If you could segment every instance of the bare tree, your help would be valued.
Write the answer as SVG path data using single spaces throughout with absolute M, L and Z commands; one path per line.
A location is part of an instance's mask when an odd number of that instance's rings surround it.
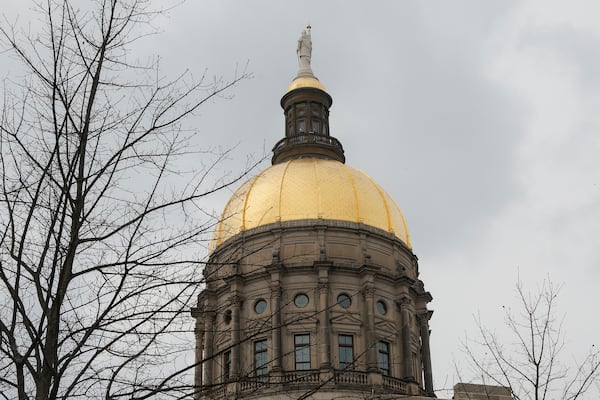
M 485 384 L 508 386 L 516 400 L 533 399 L 537 400 L 554 399 L 568 400 L 583 399 L 586 393 L 593 398 L 598 398 L 600 390 L 597 385 L 600 374 L 600 353 L 592 343 L 588 354 L 581 360 L 574 360 L 572 364 L 566 363 L 563 356 L 565 345 L 564 318 L 556 316 L 556 303 L 560 290 L 546 278 L 539 289 L 533 292 L 525 290 L 521 282 L 515 284 L 520 307 L 516 310 L 505 308 L 505 323 L 510 335 L 510 339 L 503 339 L 495 332 L 486 327 L 479 316 L 476 321 L 480 336 L 475 340 L 467 340 L 463 346 L 472 367 Z
M 6 21 L 0 28 L 0 35 L 5 52 L 17 57 L 23 76 L 21 80 L 5 82 L 0 132 L 0 399 L 113 398 L 184 397 L 194 389 L 190 386 L 193 360 L 182 362 L 181 351 L 190 351 L 190 336 L 180 337 L 191 329 L 189 314 L 202 281 L 200 256 L 204 238 L 214 220 L 203 209 L 201 199 L 243 177 L 218 177 L 213 170 L 228 154 L 196 151 L 196 132 L 185 128 L 184 122 L 206 101 L 219 95 L 249 75 L 244 70 L 229 81 L 194 80 L 189 72 L 169 81 L 161 77 L 156 64 L 134 65 L 129 59 L 133 44 L 149 32 L 149 23 L 156 15 L 146 0 L 97 0 L 83 4 L 62 0 L 46 0 L 35 5 L 44 27 L 38 32 L 24 34 Z M 193 168 L 185 169 L 183 159 L 193 161 Z

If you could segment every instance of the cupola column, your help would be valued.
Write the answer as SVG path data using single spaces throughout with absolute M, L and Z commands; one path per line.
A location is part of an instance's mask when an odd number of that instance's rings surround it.
M 424 383 L 425 391 L 429 394 L 434 394 L 433 385 L 432 370 L 430 350 L 429 325 L 429 320 L 432 314 L 432 311 L 427 311 L 418 315 L 419 322 L 420 326 L 420 331 L 422 350 L 421 348 L 424 373 Z

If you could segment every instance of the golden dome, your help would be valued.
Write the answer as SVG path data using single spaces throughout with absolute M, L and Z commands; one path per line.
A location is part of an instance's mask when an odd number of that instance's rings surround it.
M 300 76 L 295 78 L 287 88 L 286 93 L 288 93 L 295 89 L 302 88 L 314 88 L 319 89 L 325 92 L 327 91 L 324 86 L 316 77 L 312 76 Z
M 226 206 L 212 240 L 211 249 L 215 248 L 231 237 L 243 231 L 272 223 L 308 219 L 323 219 L 347 221 L 361 223 L 392 233 L 411 248 L 410 237 L 404 215 L 393 199 L 371 178 L 363 172 L 348 166 L 338 161 L 314 158 L 299 158 L 271 166 L 242 185 L 232 196 Z

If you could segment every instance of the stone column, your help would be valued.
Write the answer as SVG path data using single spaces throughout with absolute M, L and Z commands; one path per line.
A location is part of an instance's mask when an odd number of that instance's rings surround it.
M 240 365 L 240 313 L 242 302 L 242 297 L 236 294 L 236 295 L 231 296 L 229 300 L 231 305 L 231 315 L 232 319 L 231 324 L 231 339 L 232 343 L 231 358 L 231 372 L 233 380 L 237 381 L 239 379 L 241 366 Z
M 422 349 L 421 349 L 424 372 L 424 383 L 425 391 L 429 394 L 434 394 L 433 385 L 432 370 L 430 350 L 429 329 L 428 322 L 431 316 L 432 312 L 430 310 L 418 315 L 420 327 L 420 332 Z
M 329 300 L 328 302 L 329 294 L 329 286 L 327 272 L 326 270 L 323 277 L 321 277 L 321 270 L 320 273 L 320 278 L 318 286 L 319 298 L 319 339 L 320 369 L 325 370 L 329 370 L 331 367 L 331 350 L 330 345 L 331 341 L 330 332 L 330 323 Z
M 281 322 L 281 289 L 279 280 L 273 280 L 271 284 L 271 296 L 272 316 L 271 320 L 272 324 L 272 344 L 273 348 L 272 363 L 272 371 L 275 372 L 282 370 L 282 354 L 281 345 L 282 341 Z
M 372 283 L 364 284 L 363 290 L 363 294 L 365 298 L 367 329 L 367 333 L 365 336 L 365 344 L 367 351 L 367 372 L 374 372 L 378 371 L 377 354 L 377 340 L 375 332 L 374 313 L 374 288 Z
M 404 379 L 411 380 L 415 380 L 415 377 L 413 369 L 412 354 L 410 346 L 410 298 L 404 297 L 399 300 L 401 318 L 402 334 L 402 346 L 404 370 Z
M 202 361 L 203 357 L 203 351 L 204 329 L 205 331 L 204 320 L 198 315 L 196 315 L 195 336 L 196 343 L 195 350 L 195 357 L 194 382 L 195 386 L 194 391 L 194 398 L 197 400 L 201 399 L 201 394 L 203 382 L 203 365 Z
M 205 314 L 205 340 L 206 338 L 205 347 L 205 357 L 206 361 L 204 364 L 205 368 L 204 369 L 205 375 L 204 380 L 207 386 L 217 383 L 214 380 L 213 373 L 214 359 L 213 361 L 214 347 L 214 340 L 216 316 L 216 312 L 210 311 Z

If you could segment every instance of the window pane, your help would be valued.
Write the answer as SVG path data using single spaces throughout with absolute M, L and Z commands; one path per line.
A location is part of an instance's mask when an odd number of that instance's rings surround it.
M 300 348 L 296 350 L 296 356 L 297 362 L 306 362 L 310 360 L 310 349 L 306 347 L 302 348 Z
M 310 342 L 310 336 L 306 334 L 301 334 L 303 335 L 295 335 L 295 344 L 298 345 L 308 345 Z
M 262 340 L 255 343 L 255 349 L 257 352 L 266 350 L 267 348 L 267 342 L 266 340 Z
M 340 345 L 352 345 L 352 336 L 348 335 L 340 335 L 339 337 L 339 341 Z
M 338 340 L 339 360 L 340 368 L 345 368 L 349 366 L 353 363 L 353 337 L 350 335 L 339 335 Z
M 389 343 L 381 341 L 377 343 L 378 351 L 378 364 L 379 368 L 384 375 L 390 375 L 390 371 L 389 348 Z
M 257 366 L 259 368 L 267 364 L 267 362 L 266 353 L 258 353 L 256 358 Z
M 320 121 L 316 120 L 313 119 L 311 122 L 311 131 L 315 133 L 320 133 Z
M 387 308 L 386 304 L 382 301 L 378 301 L 376 304 L 376 308 L 378 312 L 382 315 L 385 315 L 387 312 Z
M 321 113 L 321 109 L 320 105 L 316 104 L 312 104 L 314 105 L 311 105 L 311 112 L 313 116 L 319 116 Z
M 299 293 L 301 294 L 296 295 L 294 301 L 295 305 L 300 308 L 302 308 L 308 305 L 309 299 L 307 295 L 303 293 Z
M 267 343 L 267 339 L 255 342 L 254 347 L 255 369 L 255 373 L 257 376 L 264 375 L 268 374 L 268 362 Z
M 299 335 L 295 335 L 294 339 L 295 341 L 295 370 L 303 370 L 310 369 L 310 335 L 306 334 Z
M 255 304 L 254 309 L 256 313 L 261 314 L 266 311 L 267 305 L 267 304 L 265 300 L 263 299 L 259 299 Z
M 338 294 L 337 300 L 338 304 L 343 308 L 349 308 L 352 302 L 351 298 L 347 295 L 347 294 L 343 293 L 339 295 Z

